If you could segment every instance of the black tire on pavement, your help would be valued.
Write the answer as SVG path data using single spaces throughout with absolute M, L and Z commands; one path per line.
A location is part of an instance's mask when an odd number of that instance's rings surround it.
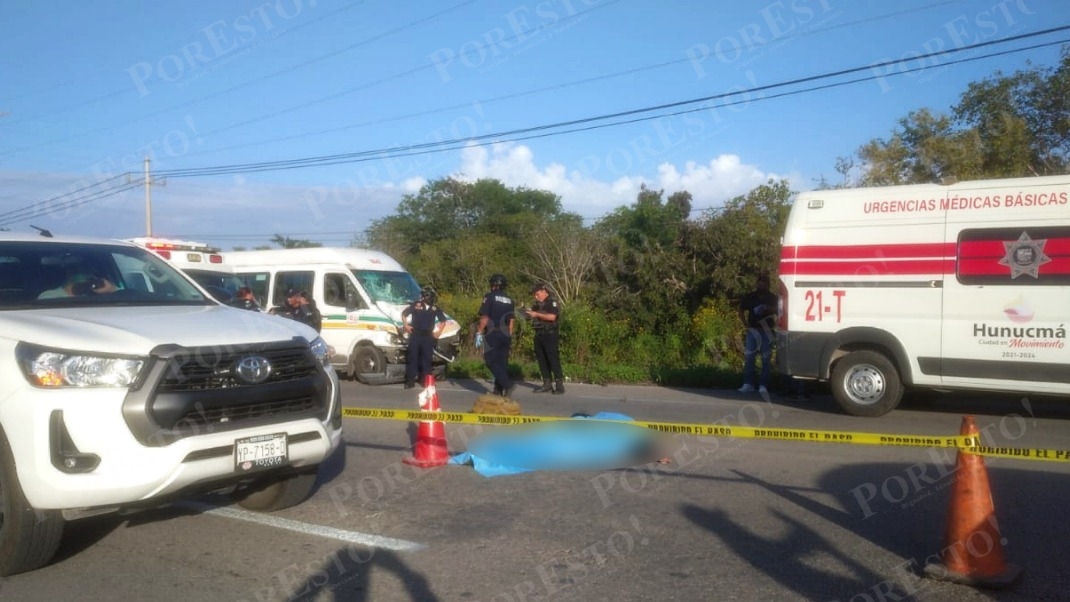
M 307 499 L 315 487 L 318 471 L 314 468 L 280 478 L 268 479 L 249 488 L 236 493 L 234 497 L 238 505 L 248 510 L 260 512 L 272 512 L 285 509 L 299 504 Z
M 849 414 L 862 417 L 875 417 L 884 415 L 891 411 L 899 404 L 904 390 L 900 376 L 894 364 L 884 355 L 878 352 L 869 350 L 852 351 L 835 363 L 831 376 L 830 385 L 834 398 L 844 411 Z
M 365 384 L 371 384 L 376 378 L 385 376 L 387 364 L 386 358 L 382 351 L 376 347 L 369 345 L 364 345 L 357 348 L 353 355 L 353 359 L 350 365 L 350 370 L 355 375 L 357 380 Z
M 36 569 L 45 565 L 53 558 L 62 538 L 64 521 L 59 511 L 34 509 L 26 500 L 18 480 L 13 454 L 5 434 L 0 430 L 0 576 L 8 576 Z

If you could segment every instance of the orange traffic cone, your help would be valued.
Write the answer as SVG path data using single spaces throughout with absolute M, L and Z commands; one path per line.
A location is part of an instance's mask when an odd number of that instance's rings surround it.
M 413 455 L 403 458 L 404 463 L 425 468 L 446 465 L 449 459 L 443 423 L 439 421 L 420 421 L 418 428 L 417 439 L 413 447 Z M 434 376 L 430 374 L 425 377 L 425 386 L 418 398 L 421 412 L 439 412 L 440 408 Z
M 959 449 L 957 454 L 955 478 L 952 490 L 949 516 L 945 537 L 945 546 L 941 551 L 939 563 L 930 563 L 923 570 L 927 577 L 968 585 L 992 588 L 1004 587 L 1014 582 L 1021 574 L 1021 567 L 1005 563 L 1002 546 L 1006 541 L 1001 535 L 997 526 L 993 502 L 983 456 Z M 964 416 L 959 435 L 979 437 L 979 432 L 972 416 Z

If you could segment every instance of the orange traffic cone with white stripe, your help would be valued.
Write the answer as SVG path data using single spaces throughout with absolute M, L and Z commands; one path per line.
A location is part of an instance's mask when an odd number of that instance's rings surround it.
M 413 447 L 413 455 L 403 458 L 404 463 L 426 468 L 448 464 L 449 457 L 443 423 L 439 421 L 419 421 L 417 439 Z M 434 375 L 428 374 L 425 379 L 424 389 L 418 396 L 420 410 L 424 412 L 439 412 L 440 409 Z
M 940 562 L 927 565 L 923 573 L 928 577 L 977 587 L 1000 588 L 1012 584 L 1021 574 L 1021 567 L 1004 562 L 1003 545 L 1007 540 L 1001 536 L 996 520 L 993 500 L 983 456 L 961 449 L 957 453 L 955 479 L 952 490 L 949 517 L 945 535 L 945 545 L 940 554 Z M 964 416 L 960 430 L 960 436 L 971 436 L 979 441 L 979 432 L 972 416 Z

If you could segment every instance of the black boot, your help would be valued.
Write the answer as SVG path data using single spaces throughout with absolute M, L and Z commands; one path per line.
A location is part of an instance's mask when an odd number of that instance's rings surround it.
M 557 380 L 555 384 L 556 385 L 552 392 L 554 395 L 564 394 L 563 382 L 561 380 Z
M 553 391 L 553 387 L 550 380 L 544 380 L 542 386 L 538 388 L 534 389 L 534 393 L 544 393 Z
M 406 389 L 411 389 L 415 387 L 415 385 L 414 381 L 410 380 L 406 380 L 404 387 Z

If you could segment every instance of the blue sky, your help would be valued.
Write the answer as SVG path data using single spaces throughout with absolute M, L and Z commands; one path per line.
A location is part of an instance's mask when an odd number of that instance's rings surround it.
M 154 3 L 126 0 L 92 3 L 7 0 L 0 8 L 0 227 L 27 231 L 31 224 L 58 232 L 123 238 L 144 235 L 147 225 L 142 160 L 149 155 L 153 173 L 173 173 L 151 188 L 153 233 L 201 240 L 225 248 L 266 244 L 274 234 L 343 245 L 377 219 L 392 213 L 403 195 L 441 177 L 496 178 L 509 185 L 551 190 L 589 223 L 634 199 L 639 186 L 692 193 L 696 210 L 713 208 L 771 178 L 788 178 L 797 190 L 810 189 L 821 175 L 835 179 L 834 162 L 875 137 L 886 137 L 907 112 L 925 107 L 946 113 L 970 83 L 995 73 L 1058 63 L 1058 44 L 959 64 L 952 61 L 1070 38 L 1067 31 L 935 57 L 920 56 L 1070 24 L 1070 4 L 1063 0 L 777 0 L 743 1 L 535 0 L 527 1 L 302 0 Z M 297 169 L 229 169 L 218 175 L 190 175 L 189 170 L 307 159 L 316 165 Z M 699 99 L 712 99 L 602 120 L 595 118 Z M 788 86 L 778 84 L 853 69 L 857 72 Z M 382 151 L 448 142 L 436 152 Z M 475 136 L 494 145 L 464 144 Z

